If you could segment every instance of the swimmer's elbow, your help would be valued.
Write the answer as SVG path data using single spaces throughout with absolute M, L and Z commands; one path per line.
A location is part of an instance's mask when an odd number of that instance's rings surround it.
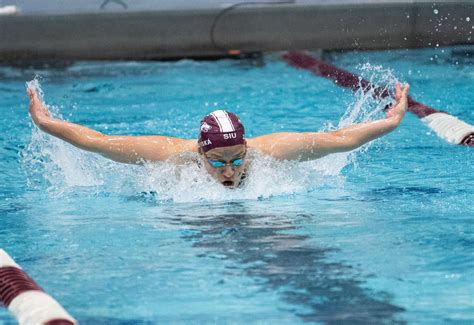
M 351 137 L 351 138 L 342 140 L 343 144 L 341 145 L 342 151 L 350 151 L 354 150 L 358 148 L 364 144 L 364 142 L 357 138 Z
M 106 153 L 107 144 L 109 136 L 106 135 L 99 132 L 94 132 L 94 134 L 90 135 L 82 135 L 76 145 L 77 146 L 82 149 L 85 150 L 101 154 Z
M 117 162 L 138 165 L 143 165 L 147 160 L 147 154 L 138 148 L 141 147 L 136 143 L 136 139 L 132 137 L 110 136 L 103 134 L 96 134 L 89 139 L 89 146 L 88 150 L 97 153 L 106 158 Z
M 331 134 L 331 145 L 334 150 L 334 152 L 344 152 L 353 150 L 363 145 L 363 141 L 357 137 L 352 135 L 347 135 L 342 132 L 337 131 L 332 133 Z

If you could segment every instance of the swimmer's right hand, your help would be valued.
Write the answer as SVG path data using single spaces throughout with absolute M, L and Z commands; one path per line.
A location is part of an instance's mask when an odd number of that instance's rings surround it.
M 50 119 L 50 114 L 46 106 L 42 102 L 38 96 L 36 90 L 32 87 L 27 87 L 27 94 L 30 100 L 29 112 L 33 120 L 36 125 L 41 126 L 45 122 Z
M 407 98 L 410 87 L 409 84 L 403 85 L 397 82 L 396 87 L 396 93 L 395 97 L 396 101 L 396 104 L 390 108 L 387 112 L 387 119 L 393 121 L 395 127 L 400 124 L 408 108 L 408 98 Z

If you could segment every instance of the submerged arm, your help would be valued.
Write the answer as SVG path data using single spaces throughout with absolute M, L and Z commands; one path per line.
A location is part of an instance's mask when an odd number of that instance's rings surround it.
M 146 161 L 162 161 L 167 159 L 176 154 L 193 150 L 196 141 L 160 136 L 141 136 L 137 137 L 129 136 L 109 136 L 102 133 L 77 124 L 72 123 L 51 117 L 48 110 L 38 97 L 36 92 L 33 88 L 28 88 L 27 92 L 30 99 L 30 104 L 29 111 L 34 122 L 39 128 L 45 132 L 63 140 L 81 149 L 97 153 L 115 161 L 134 164 L 140 164 Z
M 317 159 L 332 153 L 348 151 L 355 149 L 394 130 L 401 122 L 407 109 L 407 94 L 410 86 L 403 87 L 397 83 L 396 94 L 397 103 L 388 111 L 385 119 L 358 124 L 332 132 L 281 133 L 277 133 L 266 135 L 249 140 L 249 144 L 266 154 L 270 155 L 278 159 L 297 160 L 303 161 Z

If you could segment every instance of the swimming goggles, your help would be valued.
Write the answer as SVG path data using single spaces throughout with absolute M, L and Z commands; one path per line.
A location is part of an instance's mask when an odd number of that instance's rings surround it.
M 226 167 L 224 166 L 228 165 L 236 167 L 241 166 L 243 163 L 243 159 L 245 158 L 237 158 L 239 159 L 235 159 L 228 163 L 220 161 L 207 159 L 208 163 L 213 167 L 218 168 Z

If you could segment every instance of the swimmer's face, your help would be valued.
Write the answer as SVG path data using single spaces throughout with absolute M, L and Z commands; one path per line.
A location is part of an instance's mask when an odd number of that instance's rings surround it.
M 246 144 L 216 148 L 210 150 L 206 152 L 202 152 L 205 168 L 213 177 L 223 185 L 229 188 L 237 188 L 240 182 L 247 164 L 247 160 L 245 159 L 246 151 Z M 214 167 L 209 160 L 213 161 L 212 163 L 217 164 L 214 162 L 220 162 L 220 165 L 225 165 L 222 167 Z M 242 159 L 241 164 L 237 166 L 234 164 L 239 163 L 238 159 Z

